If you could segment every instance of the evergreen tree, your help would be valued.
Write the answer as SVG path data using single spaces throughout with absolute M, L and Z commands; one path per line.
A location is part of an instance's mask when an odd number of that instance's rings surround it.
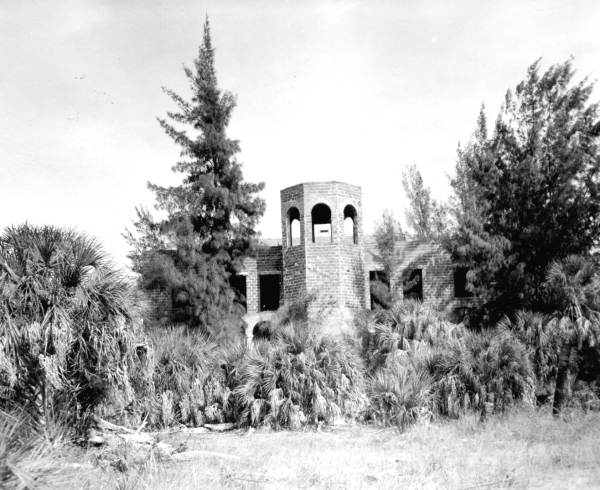
M 244 182 L 241 166 L 234 157 L 239 150 L 238 142 L 227 137 L 226 131 L 235 103 L 234 95 L 220 90 L 217 83 L 208 18 L 204 25 L 204 35 L 193 70 L 185 66 L 184 71 L 190 83 L 192 96 L 189 102 L 171 90 L 163 89 L 178 106 L 178 112 L 168 112 L 168 119 L 158 119 L 164 130 L 181 148 L 182 159 L 173 166 L 174 171 L 183 175 L 182 183 L 168 188 L 149 183 L 149 188 L 155 192 L 157 200 L 156 208 L 167 213 L 166 219 L 155 223 L 145 210 L 138 210 L 138 221 L 134 224 L 139 236 L 128 235 L 134 249 L 131 255 L 136 270 L 142 273 L 142 284 L 147 287 L 159 285 L 170 289 L 177 304 L 179 319 L 217 337 L 229 332 L 226 327 L 235 325 L 235 319 L 241 313 L 236 305 L 236 294 L 230 285 L 230 276 L 240 271 L 243 259 L 251 252 L 255 235 L 255 226 L 264 212 L 265 204 L 257 195 L 265 185 Z M 166 253 L 165 249 L 171 249 L 174 253 Z
M 489 320 L 494 320 L 504 313 L 510 314 L 518 309 L 551 310 L 542 288 L 549 264 L 573 254 L 587 254 L 597 242 L 600 230 L 600 121 L 598 115 L 598 104 L 589 102 L 593 86 L 586 80 L 573 84 L 574 71 L 571 60 L 551 67 L 541 75 L 539 60 L 529 67 L 526 78 L 518 84 L 514 92 L 508 91 L 491 136 L 488 135 L 484 108 L 479 114 L 476 131 L 465 149 L 459 148 L 456 175 L 452 183 L 454 194 L 453 216 L 456 221 L 456 229 L 446 244 L 457 262 L 469 268 L 469 287 L 484 301 L 483 311 Z
M 415 164 L 411 164 L 403 171 L 402 182 L 405 193 L 408 200 L 408 205 L 405 211 L 405 214 L 408 226 L 413 230 L 413 237 L 419 239 L 434 240 L 439 238 L 446 228 L 447 221 L 446 214 L 447 214 L 446 207 L 441 203 L 431 198 L 431 190 L 426 186 L 418 169 Z
M 390 306 L 393 298 L 398 280 L 398 265 L 401 261 L 400 250 L 398 246 L 398 242 L 404 240 L 404 233 L 398 220 L 394 217 L 393 212 L 389 210 L 385 210 L 380 221 L 377 226 L 374 234 L 376 249 L 376 254 L 375 259 L 382 267 L 382 272 L 377 279 L 371 283 L 371 292 L 376 304 L 386 307 Z

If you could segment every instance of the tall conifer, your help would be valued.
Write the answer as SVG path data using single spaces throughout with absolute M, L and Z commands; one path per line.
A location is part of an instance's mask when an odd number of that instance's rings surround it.
M 228 138 L 226 131 L 235 103 L 233 94 L 219 90 L 214 63 L 214 50 L 211 39 L 208 17 L 204 25 L 203 39 L 193 69 L 184 67 L 192 93 L 189 101 L 169 89 L 163 89 L 177 105 L 179 111 L 167 113 L 168 118 L 158 120 L 165 131 L 181 149 L 181 160 L 173 166 L 173 171 L 183 175 L 180 185 L 168 187 L 149 184 L 157 199 L 156 208 L 167 213 L 167 218 L 159 222 L 153 222 L 148 213 L 140 209 L 135 227 L 142 236 L 134 237 L 129 233 L 130 242 L 135 246 L 132 255 L 135 269 L 142 273 L 142 281 L 146 287 L 160 285 L 172 290 L 178 319 L 218 337 L 231 332 L 227 327 L 235 325 L 235 318 L 240 312 L 236 305 L 236 294 L 230 286 L 230 276 L 240 271 L 243 258 L 251 252 L 255 235 L 255 227 L 264 212 L 265 202 L 257 195 L 265 185 L 244 182 L 241 166 L 234 157 L 239 151 L 238 141 Z M 170 249 L 173 253 L 165 253 L 165 249 Z
M 593 86 L 586 80 L 573 84 L 574 71 L 570 59 L 540 73 L 539 61 L 530 66 L 526 77 L 514 90 L 507 93 L 492 134 L 488 136 L 484 111 L 480 112 L 474 136 L 466 148 L 459 150 L 456 177 L 452 183 L 455 193 L 454 217 L 458 226 L 448 245 L 456 261 L 470 268 L 469 278 L 470 286 L 486 305 L 485 310 L 492 320 L 521 308 L 550 309 L 542 286 L 549 264 L 571 255 L 588 254 L 597 243 L 600 235 L 600 116 L 598 104 L 590 101 Z

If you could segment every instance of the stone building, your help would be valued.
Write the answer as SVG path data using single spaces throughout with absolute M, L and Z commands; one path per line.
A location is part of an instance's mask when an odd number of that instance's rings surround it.
M 340 182 L 310 182 L 289 187 L 281 191 L 281 240 L 263 240 L 257 250 L 255 256 L 246 260 L 238 283 L 245 291 L 247 312 L 251 315 L 275 309 L 284 302 L 311 293 L 316 293 L 316 301 L 329 304 L 344 317 L 348 317 L 354 311 L 371 307 L 370 281 L 376 279 L 383 268 L 378 259 L 374 237 L 363 235 L 362 196 L 360 187 Z M 455 310 L 468 307 L 471 301 L 465 287 L 466 271 L 455 267 L 439 245 L 420 241 L 404 241 L 398 243 L 399 270 L 412 286 L 405 294 L 436 306 Z
M 378 278 L 383 268 L 378 260 L 374 238 L 363 234 L 362 195 L 360 187 L 340 182 L 310 182 L 295 185 L 281 190 L 281 239 L 262 239 L 254 255 L 246 259 L 239 275 L 232 278 L 232 284 L 245 296 L 248 323 L 255 322 L 284 303 L 306 295 L 315 294 L 315 307 L 325 306 L 340 319 L 349 319 L 355 311 L 371 307 L 370 282 Z M 440 307 L 456 310 L 469 306 L 471 300 L 465 288 L 466 271 L 454 266 L 445 252 L 437 244 L 419 241 L 402 241 L 397 244 L 399 264 L 398 269 L 411 287 L 403 289 L 404 295 Z M 155 291 L 151 294 L 159 301 L 162 315 L 169 314 L 168 297 L 164 292 Z

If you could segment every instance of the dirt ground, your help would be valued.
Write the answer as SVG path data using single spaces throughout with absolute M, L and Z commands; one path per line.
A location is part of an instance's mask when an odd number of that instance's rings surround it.
M 402 433 L 396 429 L 359 426 L 347 426 L 298 432 L 261 430 L 243 430 L 221 433 L 192 434 L 180 432 L 162 434 L 159 438 L 176 449 L 184 459 L 151 457 L 137 467 L 126 447 L 121 450 L 122 466 L 118 458 L 108 463 L 92 451 L 85 455 L 86 462 L 94 461 L 87 475 L 80 475 L 77 488 L 147 488 L 166 489 L 211 488 L 443 488 L 460 489 L 497 488 L 600 488 L 600 414 L 568 416 L 557 420 L 547 413 L 538 411 L 520 411 L 504 416 L 493 417 L 482 424 L 476 416 L 467 416 L 459 420 L 419 424 Z

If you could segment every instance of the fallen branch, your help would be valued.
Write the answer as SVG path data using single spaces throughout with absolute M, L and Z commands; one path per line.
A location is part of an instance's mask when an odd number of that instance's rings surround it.
M 222 423 L 220 424 L 204 424 L 204 427 L 212 431 L 218 432 L 222 432 L 232 430 L 236 427 L 234 423 Z
M 131 434 L 137 433 L 137 431 L 130 429 L 126 427 L 117 425 L 104 420 L 96 416 L 95 420 L 98 426 L 103 429 L 108 430 L 115 432 L 121 432 Z
M 140 426 L 135 432 L 136 434 L 139 433 L 145 426 L 149 415 L 148 413 L 142 422 Z

